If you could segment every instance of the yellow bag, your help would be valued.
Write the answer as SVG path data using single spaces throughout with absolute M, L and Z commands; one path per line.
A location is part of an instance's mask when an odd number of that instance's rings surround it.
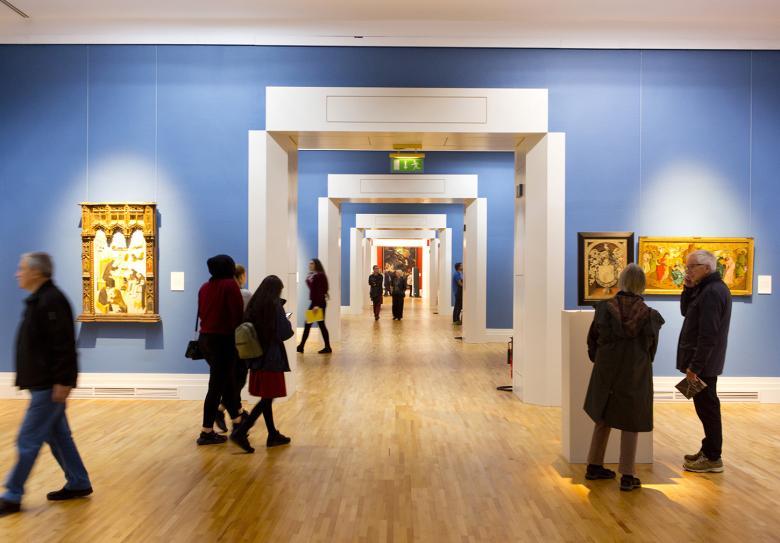
M 310 309 L 306 311 L 305 315 L 306 323 L 309 324 L 316 322 L 324 321 L 324 312 L 322 308 L 313 308 L 315 309 Z

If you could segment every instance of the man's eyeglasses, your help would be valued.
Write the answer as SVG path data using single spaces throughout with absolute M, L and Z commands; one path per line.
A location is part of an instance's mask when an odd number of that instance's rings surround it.
M 696 267 L 704 265 L 705 264 L 698 263 L 697 264 L 691 265 L 686 265 L 686 270 L 691 270 Z

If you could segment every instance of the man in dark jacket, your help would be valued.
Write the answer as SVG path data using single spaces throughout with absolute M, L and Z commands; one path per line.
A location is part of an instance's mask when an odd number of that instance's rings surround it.
M 403 317 L 404 301 L 406 289 L 406 278 L 401 270 L 396 270 L 392 283 L 392 305 L 393 319 L 400 321 Z
M 383 296 L 383 276 L 379 267 L 380 266 L 373 266 L 373 273 L 369 276 L 368 281 L 370 288 L 370 298 L 372 302 L 375 321 L 379 319 Z
M 16 275 L 20 287 L 31 292 L 25 301 L 25 311 L 18 331 L 16 349 L 16 385 L 22 389 L 30 389 L 31 400 L 18 436 L 18 461 L 6 480 L 7 490 L 0 500 L 0 516 L 19 511 L 25 484 L 44 441 L 49 444 L 53 454 L 65 473 L 67 481 L 64 487 L 47 495 L 48 500 L 64 500 L 86 496 L 92 493 L 90 480 L 71 435 L 65 411 L 67 398 L 77 379 L 77 354 L 75 344 L 73 314 L 67 298 L 52 282 L 53 265 L 50 256 L 44 253 L 30 253 L 22 256 Z
M 695 472 L 723 472 L 723 463 L 721 458 L 722 444 L 722 426 L 719 400 L 717 394 L 717 376 L 723 373 L 732 305 L 730 292 L 717 270 L 716 256 L 707 251 L 700 250 L 688 255 L 684 288 L 681 298 L 681 310 L 684 320 L 678 343 L 677 369 L 686 374 L 689 381 L 701 380 L 708 386 L 694 397 L 695 409 L 703 425 L 705 435 L 699 453 L 685 456 L 684 469 Z

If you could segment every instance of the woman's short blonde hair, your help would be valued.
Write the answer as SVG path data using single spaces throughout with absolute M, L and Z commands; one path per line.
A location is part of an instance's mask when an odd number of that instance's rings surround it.
M 619 277 L 618 284 L 619 289 L 625 292 L 637 295 L 641 295 L 644 291 L 646 287 L 646 279 L 645 274 L 641 267 L 634 263 L 629 263 L 622 271 Z

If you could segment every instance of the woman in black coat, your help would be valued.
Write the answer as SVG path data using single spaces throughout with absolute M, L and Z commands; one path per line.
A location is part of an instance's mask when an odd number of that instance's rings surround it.
M 637 264 L 628 264 L 619 277 L 620 292 L 613 298 L 599 303 L 588 336 L 588 354 L 594 365 L 586 397 L 584 409 L 596 424 L 588 457 L 586 479 L 612 479 L 617 475 L 602 465 L 611 428 L 622 429 L 619 471 L 622 475 L 620 485 L 621 490 L 631 490 L 641 485 L 634 469 L 638 432 L 652 431 L 653 425 L 653 403 L 652 362 L 657 348 L 659 331 L 665 321 L 657 311 L 648 307 L 641 296 L 645 288 L 645 274 Z
M 401 270 L 396 270 L 391 284 L 392 288 L 392 305 L 393 319 L 400 321 L 403 317 L 404 301 L 407 281 Z
M 289 444 L 291 439 L 278 431 L 274 425 L 272 405 L 273 399 L 286 396 L 284 372 L 289 372 L 290 368 L 284 342 L 295 335 L 283 308 L 285 301 L 280 297 L 283 289 L 283 283 L 276 275 L 271 275 L 265 278 L 249 302 L 243 320 L 253 324 L 263 353 L 260 358 L 250 360 L 249 393 L 261 398 L 246 418 L 231 434 L 230 439 L 249 453 L 255 452 L 248 440 L 248 432 L 262 413 L 268 432 L 267 447 Z

